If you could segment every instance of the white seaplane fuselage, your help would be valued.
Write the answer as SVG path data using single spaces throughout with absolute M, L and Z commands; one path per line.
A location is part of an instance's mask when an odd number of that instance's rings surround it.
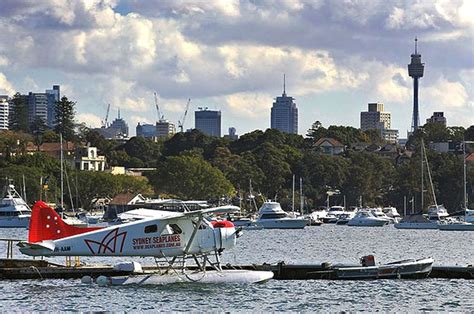
M 229 249 L 235 246 L 237 234 L 235 227 L 216 228 L 203 217 L 188 217 L 187 213 L 160 212 L 155 210 L 157 217 L 149 218 L 124 224 L 96 230 L 63 238 L 32 243 L 24 243 L 20 249 L 22 253 L 34 256 L 148 256 L 163 257 L 209 253 L 218 250 Z M 52 222 L 44 225 L 53 232 L 61 233 L 62 229 L 56 228 L 54 217 L 50 217 Z

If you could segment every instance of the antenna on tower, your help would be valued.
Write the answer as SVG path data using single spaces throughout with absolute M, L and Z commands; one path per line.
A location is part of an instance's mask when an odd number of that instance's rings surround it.
M 286 95 L 286 76 L 284 73 L 283 88 L 283 95 Z
M 417 54 L 417 37 L 415 37 L 415 54 Z
M 120 108 L 118 108 L 118 119 L 120 119 Z

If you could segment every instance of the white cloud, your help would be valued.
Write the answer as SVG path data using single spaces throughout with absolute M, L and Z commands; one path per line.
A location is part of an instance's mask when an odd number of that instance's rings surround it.
M 271 107 L 274 96 L 269 94 L 257 93 L 239 93 L 225 96 L 223 100 L 227 106 L 228 110 L 234 115 L 240 117 L 254 119 L 258 119 L 262 117 L 262 115 L 267 115 Z
M 76 116 L 76 121 L 83 123 L 85 123 L 86 126 L 92 128 L 97 128 L 102 126 L 102 119 L 99 117 L 91 113 L 81 113 L 77 115 Z
M 434 84 L 423 89 L 423 92 L 429 103 L 435 104 L 440 107 L 448 109 L 454 107 L 463 107 L 467 106 L 468 102 L 468 94 L 464 86 L 459 82 L 453 82 L 441 77 Z
M 12 84 L 8 81 L 6 76 L 2 73 L 0 71 L 0 92 L 1 94 L 5 94 L 10 96 L 14 96 L 12 95 L 15 94 L 15 90 Z

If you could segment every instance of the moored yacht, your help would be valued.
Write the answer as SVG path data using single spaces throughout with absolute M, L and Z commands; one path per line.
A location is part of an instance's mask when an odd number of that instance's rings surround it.
M 258 224 L 263 226 L 264 229 L 302 229 L 309 224 L 309 220 L 302 218 L 291 218 L 288 213 L 283 210 L 278 202 L 266 201 L 259 210 L 259 216 L 257 220 Z
M 395 207 L 384 207 L 382 210 L 388 217 L 393 218 L 395 224 L 401 220 L 401 215 L 400 215 Z
M 349 226 L 383 226 L 389 223 L 385 218 L 380 218 L 375 216 L 372 211 L 368 210 L 361 210 L 346 224 Z
M 326 216 L 322 218 L 322 221 L 325 223 L 336 223 L 339 218 L 339 217 L 341 214 L 345 214 L 346 212 L 343 206 L 333 206 L 329 208 L 329 209 Z
M 23 199 L 15 189 L 13 184 L 9 183 L 8 182 L 4 190 L 3 197 L 0 202 L 0 228 L 28 228 L 31 216 L 31 210 Z

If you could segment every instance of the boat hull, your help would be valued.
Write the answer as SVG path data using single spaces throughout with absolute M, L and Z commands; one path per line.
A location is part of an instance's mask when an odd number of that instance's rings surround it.
M 398 229 L 438 229 L 438 226 L 440 226 L 436 223 L 429 223 L 431 222 L 423 223 L 413 223 L 409 222 L 405 223 L 401 222 L 400 223 L 396 223 L 394 226 Z
M 336 278 L 339 279 L 353 280 L 370 279 L 414 279 L 427 278 L 432 270 L 433 259 L 429 258 L 428 259 L 416 260 L 407 260 L 378 266 L 356 267 L 342 267 L 336 269 Z
M 304 227 L 308 225 L 308 220 L 302 219 L 263 219 L 256 221 L 259 225 L 263 226 L 264 229 L 301 229 L 306 228 Z
M 228 270 L 216 271 L 212 271 L 188 273 L 184 274 L 179 272 L 174 272 L 166 275 L 154 274 L 148 274 L 120 277 L 113 277 L 109 278 L 109 284 L 114 285 L 163 285 L 177 283 L 187 283 L 222 284 L 250 284 L 263 282 L 273 278 L 273 272 L 269 271 Z
M 439 230 L 448 231 L 474 231 L 474 224 L 472 223 L 455 223 L 451 224 L 439 224 L 438 226 Z
M 388 224 L 388 221 L 375 219 L 357 220 L 352 219 L 346 224 L 349 226 L 371 227 L 380 227 Z

